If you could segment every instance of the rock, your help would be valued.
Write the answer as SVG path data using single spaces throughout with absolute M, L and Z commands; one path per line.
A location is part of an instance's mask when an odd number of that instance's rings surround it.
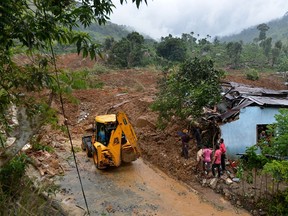
M 59 161 L 55 159 L 53 159 L 52 161 L 51 159 L 50 165 L 52 168 L 57 169 L 59 168 Z
M 237 206 L 240 207 L 241 207 L 241 202 L 238 200 L 236 203 Z
M 6 144 L 5 144 L 7 147 L 12 145 L 16 140 L 16 137 L 8 137 L 6 140 Z
M 140 128 L 148 126 L 149 127 L 153 129 L 156 129 L 156 126 L 148 120 L 148 117 L 144 116 L 142 116 L 138 118 L 136 124 L 136 126 Z
M 231 199 L 231 195 L 230 191 L 226 188 L 222 190 L 224 191 L 223 192 L 225 199 L 230 200 Z
M 207 184 L 207 179 L 203 179 L 202 182 L 202 186 L 205 186 L 206 182 Z
M 74 205 L 75 204 L 71 203 L 70 199 L 73 200 L 75 199 L 71 197 L 69 197 L 67 198 L 60 203 L 61 206 L 64 212 L 68 215 L 75 216 L 82 215 L 86 215 L 86 211 L 82 207 Z
M 232 181 L 235 182 L 240 182 L 240 179 L 238 178 L 233 178 Z
M 210 181 L 209 186 L 213 189 L 215 189 L 217 184 L 218 180 L 217 178 L 214 178 Z
M 229 185 L 233 183 L 233 181 L 229 178 L 228 177 L 225 181 L 226 184 Z
M 231 173 L 228 175 L 230 178 L 231 179 L 235 178 L 235 175 L 232 173 Z

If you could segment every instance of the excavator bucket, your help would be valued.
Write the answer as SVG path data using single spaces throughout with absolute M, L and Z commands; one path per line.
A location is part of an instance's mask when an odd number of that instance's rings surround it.
M 125 162 L 130 162 L 136 160 L 140 155 L 140 150 L 137 143 L 137 138 L 133 128 L 124 112 L 118 112 L 116 117 L 118 123 L 125 135 L 129 143 L 123 145 L 122 148 L 122 160 Z

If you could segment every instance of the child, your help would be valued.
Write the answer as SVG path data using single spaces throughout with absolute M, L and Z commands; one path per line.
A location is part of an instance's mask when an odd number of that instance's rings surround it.
M 203 150 L 202 157 L 203 155 L 203 170 L 204 170 L 206 174 L 208 174 L 211 166 L 211 158 L 212 150 L 205 145 L 204 149 Z
M 218 144 L 217 146 L 216 144 L 216 149 L 212 163 L 212 173 L 215 178 L 215 168 L 219 169 L 218 170 L 218 178 L 220 178 L 221 173 L 220 173 L 221 157 L 222 152 L 221 151 Z

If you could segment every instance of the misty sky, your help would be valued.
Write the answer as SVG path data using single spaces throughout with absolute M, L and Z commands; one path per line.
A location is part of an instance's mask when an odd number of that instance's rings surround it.
M 148 0 L 148 6 L 144 4 L 140 5 L 140 9 L 137 9 L 135 4 L 131 4 L 132 0 L 127 0 L 127 4 L 120 5 L 119 0 L 113 2 L 116 6 L 116 8 L 111 16 L 111 22 L 121 25 L 125 25 L 130 26 L 140 33 L 148 35 L 155 39 L 159 39 L 163 36 L 170 34 L 174 36 L 181 36 L 182 33 L 189 33 L 193 31 L 195 35 L 200 34 L 200 37 L 204 37 L 208 34 L 213 37 L 218 36 L 222 36 L 237 33 L 246 28 L 260 24 L 283 16 L 288 10 L 288 0 L 152 0 Z

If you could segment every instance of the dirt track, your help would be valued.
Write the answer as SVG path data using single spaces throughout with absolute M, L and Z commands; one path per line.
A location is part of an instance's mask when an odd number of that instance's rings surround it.
M 142 159 L 131 165 L 124 166 L 106 171 L 100 171 L 96 170 L 91 159 L 87 159 L 84 153 L 77 153 L 82 178 L 88 198 L 88 204 L 92 215 L 212 215 L 232 215 L 236 214 L 235 208 L 219 194 L 215 194 L 210 188 L 202 188 L 195 176 L 194 170 L 196 161 L 196 147 L 193 140 L 189 151 L 190 156 L 188 161 L 180 157 L 181 146 L 176 133 L 183 128 L 183 122 L 171 121 L 167 128 L 163 131 L 157 129 L 157 114 L 151 111 L 149 107 L 155 98 L 157 81 L 161 76 L 158 72 L 143 70 L 124 70 L 122 71 L 112 71 L 106 74 L 99 75 L 99 79 L 104 83 L 104 89 L 77 90 L 73 94 L 81 103 L 75 104 L 65 101 L 65 108 L 71 131 L 73 140 L 79 148 L 80 138 L 90 126 L 94 116 L 99 114 L 114 113 L 122 109 L 127 115 L 134 127 L 139 140 L 139 144 L 142 150 L 142 157 L 144 161 L 148 161 L 151 167 L 143 163 Z M 74 202 L 80 206 L 85 208 L 84 202 L 73 162 L 69 162 L 64 177 L 61 181 L 63 199 L 68 202 Z M 259 85 L 263 87 L 269 87 L 275 89 L 284 87 L 276 84 L 275 77 L 263 77 Z M 231 81 L 244 80 L 242 76 L 238 74 L 229 76 L 228 77 Z M 74 62 L 71 67 L 75 68 L 75 60 L 63 63 L 66 67 L 69 62 Z M 199 194 L 195 194 L 191 188 L 196 188 Z M 85 62 L 87 67 L 91 67 L 91 62 Z M 208 204 L 202 200 L 209 200 L 213 204 Z M 70 144 L 65 143 L 67 150 Z M 223 210 L 219 212 L 215 206 Z M 245 211 L 241 211 L 244 215 L 248 215 Z M 53 135 L 49 138 L 53 141 Z

